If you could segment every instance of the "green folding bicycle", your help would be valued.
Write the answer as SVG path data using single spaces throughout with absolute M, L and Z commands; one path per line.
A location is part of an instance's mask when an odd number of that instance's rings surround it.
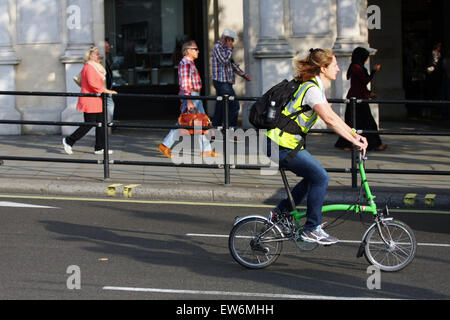
M 253 269 L 265 268 L 275 262 L 281 253 L 283 241 L 293 241 L 300 250 L 311 251 L 317 248 L 317 243 L 303 241 L 300 236 L 302 232 L 302 223 L 306 216 L 306 210 L 302 211 L 296 210 L 284 169 L 280 168 L 282 179 L 293 211 L 279 215 L 276 221 L 269 221 L 266 217 L 255 215 L 246 216 L 241 218 L 237 217 L 229 237 L 229 248 L 232 256 L 242 266 Z M 389 216 L 389 211 L 387 205 L 381 210 L 377 207 L 367 181 L 364 165 L 364 160 L 360 152 L 358 161 L 361 180 L 366 196 L 367 205 L 355 204 L 332 204 L 323 206 L 322 212 L 350 212 L 358 214 L 367 213 L 372 214 L 374 221 L 364 234 L 356 257 L 364 255 L 368 262 L 384 271 L 398 271 L 404 268 L 414 259 L 417 245 L 413 231 L 404 223 Z

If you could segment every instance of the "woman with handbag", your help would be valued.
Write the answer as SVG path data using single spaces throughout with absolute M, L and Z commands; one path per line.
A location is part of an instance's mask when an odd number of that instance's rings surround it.
M 106 70 L 100 63 L 100 55 L 97 47 L 91 46 L 89 50 L 86 52 L 84 60 L 85 64 L 80 74 L 81 76 L 81 93 L 100 93 L 117 94 L 117 92 L 106 88 L 104 82 L 106 74 Z M 79 97 L 77 106 L 77 110 L 81 110 L 84 114 L 84 121 L 90 123 L 99 123 L 103 121 L 103 112 L 102 97 Z M 73 154 L 72 148 L 74 144 L 88 133 L 91 127 L 87 126 L 81 126 L 69 136 L 62 139 L 64 149 L 67 154 Z M 95 139 L 94 154 L 103 154 L 105 142 L 104 128 L 96 127 L 95 130 Z M 112 154 L 112 150 L 109 150 L 108 154 Z
M 187 41 L 182 47 L 183 59 L 180 61 L 178 69 L 179 83 L 180 88 L 179 95 L 188 96 L 199 96 L 202 85 L 200 76 L 194 62 L 198 58 L 199 50 L 195 41 Z M 173 157 L 170 150 L 175 142 L 177 141 L 182 130 L 178 129 L 172 129 L 164 139 L 162 143 L 158 146 L 158 150 L 164 155 L 169 158 Z M 194 111 L 205 114 L 204 108 L 201 100 L 189 100 L 182 100 L 181 109 L 181 113 Z M 201 155 L 215 157 L 220 155 L 214 151 L 213 152 L 209 141 L 204 134 L 197 135 L 201 140 L 199 144 L 201 148 Z

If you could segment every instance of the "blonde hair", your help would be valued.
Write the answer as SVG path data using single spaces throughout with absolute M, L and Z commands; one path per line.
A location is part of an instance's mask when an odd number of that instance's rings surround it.
M 319 48 L 315 49 L 310 49 L 308 55 L 305 59 L 299 55 L 294 57 L 292 63 L 293 67 L 294 77 L 297 81 L 304 82 L 320 74 L 321 70 L 321 67 L 326 67 L 331 64 L 334 56 L 334 51 L 327 49 L 322 49 Z
M 98 48 L 94 46 L 91 46 L 85 53 L 83 60 L 84 65 L 85 64 L 89 61 L 91 56 L 97 49 L 98 52 Z

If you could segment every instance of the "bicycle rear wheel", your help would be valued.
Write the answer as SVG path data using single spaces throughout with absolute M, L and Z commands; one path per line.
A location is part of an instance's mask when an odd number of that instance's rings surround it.
M 236 224 L 230 232 L 229 241 L 229 250 L 234 259 L 240 264 L 245 267 L 253 269 L 259 269 L 264 268 L 274 263 L 280 254 L 282 249 L 282 242 L 283 236 L 275 226 L 262 217 L 249 217 L 242 220 Z
M 415 237 L 413 231 L 405 224 L 399 221 L 393 220 L 391 221 L 385 221 L 381 223 L 381 231 L 388 243 L 386 244 L 381 237 L 376 224 L 372 225 L 365 238 L 365 257 L 369 263 L 378 267 L 382 270 L 391 272 L 398 271 L 406 267 L 414 258 L 417 246 Z

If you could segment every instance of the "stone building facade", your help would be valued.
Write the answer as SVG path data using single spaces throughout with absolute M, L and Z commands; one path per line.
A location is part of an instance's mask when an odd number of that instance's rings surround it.
M 405 97 L 404 84 L 404 26 L 401 21 L 405 13 L 410 14 L 404 1 L 358 0 L 125 0 L 0 0 L 0 91 L 27 91 L 80 92 L 72 78 L 81 71 L 83 54 L 92 45 L 97 45 L 104 54 L 105 38 L 112 44 L 111 60 L 113 64 L 114 83 L 119 92 L 166 93 L 177 94 L 176 65 L 176 47 L 183 39 L 192 38 L 198 41 L 202 56 L 197 63 L 204 79 L 204 95 L 215 95 L 209 76 L 211 50 L 224 28 L 234 29 L 240 37 L 233 54 L 235 61 L 254 78 L 250 83 L 238 78 L 235 87 L 237 95 L 258 96 L 277 82 L 292 75 L 291 59 L 297 53 L 306 55 L 310 48 L 333 48 L 342 71 L 328 93 L 331 98 L 345 97 L 349 84 L 345 76 L 352 50 L 359 45 L 371 49 L 372 59 L 384 67 L 383 71 L 373 84 L 380 98 L 401 99 Z M 77 98 L 0 95 L 0 118 L 9 120 L 82 121 L 82 114 L 76 110 Z M 0 134 L 25 134 L 34 133 L 67 134 L 73 131 L 73 127 L 18 125 L 0 125 Z M 245 120 L 248 106 L 242 103 L 242 127 L 248 126 Z M 385 114 L 401 117 L 406 113 L 400 108 L 394 112 L 386 110 Z M 334 105 L 335 110 L 343 115 L 345 105 Z M 214 111 L 214 102 L 209 102 L 206 108 L 211 115 Z M 431 0 L 444 7 L 448 9 L 447 1 Z M 448 32 L 442 31 L 443 41 L 448 43 Z M 124 110 L 127 103 L 121 100 L 117 107 Z M 368 16 L 376 28 L 368 26 Z M 378 16 L 376 11 L 367 11 L 370 7 L 379 9 Z M 166 113 L 178 111 L 176 106 Z M 442 30 L 449 29 L 447 23 Z M 373 109 L 377 117 L 377 106 Z

